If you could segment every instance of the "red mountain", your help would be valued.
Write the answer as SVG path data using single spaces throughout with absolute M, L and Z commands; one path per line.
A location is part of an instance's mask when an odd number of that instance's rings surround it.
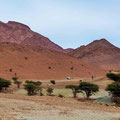
M 113 45 L 105 39 L 99 39 L 101 40 L 96 40 L 89 44 L 85 46 L 82 46 L 69 53 L 69 55 L 74 56 L 80 59 L 85 61 L 86 62 L 90 64 L 96 65 L 102 68 L 107 69 L 119 70 L 120 68 L 120 48 L 117 48 L 117 47 Z
M 69 48 L 68 49 L 64 49 L 64 52 L 67 53 L 71 52 L 75 49 Z
M 7 23 L 0 22 L 0 42 L 7 42 L 19 44 L 28 45 L 35 46 L 39 46 L 54 50 L 59 51 L 63 51 L 63 48 L 59 46 L 51 41 L 46 37 L 42 36 L 42 35 L 32 31 L 28 26 L 21 23 L 16 22 L 12 21 L 10 21 Z

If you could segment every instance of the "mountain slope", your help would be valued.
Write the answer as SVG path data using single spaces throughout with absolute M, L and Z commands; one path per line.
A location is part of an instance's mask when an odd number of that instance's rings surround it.
M 0 42 L 9 42 L 18 44 L 27 45 L 36 46 L 40 46 L 50 49 L 58 51 L 64 51 L 63 48 L 57 45 L 48 39 L 48 38 L 41 35 L 37 33 L 32 31 L 28 26 L 21 23 L 16 22 L 12 21 L 10 21 L 7 23 L 0 22 Z
M 14 75 L 14 73 L 17 73 L 20 79 L 25 79 L 23 80 L 30 79 L 54 79 L 60 79 L 64 78 L 64 79 L 69 76 L 74 77 L 91 77 L 92 75 L 97 76 L 99 76 L 104 75 L 104 71 L 95 67 L 91 65 L 86 64 L 80 60 L 73 57 L 67 55 L 61 52 L 59 52 L 47 49 L 40 47 L 25 46 L 12 43 L 0 43 L 0 77 L 3 77 L 11 79 Z M 12 69 L 12 72 L 10 72 L 10 69 Z
M 86 62 L 90 64 L 96 65 L 104 69 L 111 70 L 109 69 L 118 70 L 120 69 L 120 48 L 115 47 L 115 46 L 110 43 L 105 39 L 99 39 L 101 40 L 96 40 L 86 46 L 82 46 L 69 53 L 69 55 L 74 56 L 80 59 L 85 61 Z

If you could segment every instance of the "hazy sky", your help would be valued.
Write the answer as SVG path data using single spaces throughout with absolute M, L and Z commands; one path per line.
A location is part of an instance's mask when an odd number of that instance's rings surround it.
M 75 48 L 80 46 L 84 44 L 87 44 L 94 40 L 102 38 L 106 38 L 107 39 L 112 43 L 117 46 L 120 47 L 120 0 L 0 0 L 0 20 L 4 22 L 12 21 L 16 21 L 21 22 L 30 26 L 32 30 L 33 30 L 49 38 L 54 42 L 60 45 L 65 48 L 71 48 L 69 47 Z

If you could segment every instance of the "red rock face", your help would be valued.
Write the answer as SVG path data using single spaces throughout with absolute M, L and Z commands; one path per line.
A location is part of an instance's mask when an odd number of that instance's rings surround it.
M 86 46 L 82 46 L 69 53 L 69 55 L 74 56 L 78 58 L 87 62 L 87 63 L 96 65 L 101 67 L 105 69 L 109 69 L 118 70 L 120 69 L 120 60 L 119 62 L 120 56 L 120 48 L 118 48 L 113 45 L 106 40 L 104 39 L 100 39 L 102 40 L 96 40 Z
M 75 49 L 69 48 L 68 49 L 64 49 L 65 54 L 66 53 L 69 53 L 73 51 Z
M 37 33 L 32 31 L 28 26 L 21 23 L 10 21 L 7 23 L 0 22 L 0 42 L 7 42 L 19 44 L 28 45 L 35 46 L 39 46 L 54 50 L 59 51 L 63 51 L 63 48 L 50 41 L 47 37 L 45 37 Z

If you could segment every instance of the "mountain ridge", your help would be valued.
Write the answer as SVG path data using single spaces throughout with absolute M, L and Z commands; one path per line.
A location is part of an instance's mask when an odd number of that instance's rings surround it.
M 76 57 L 79 59 L 83 60 L 90 64 L 96 65 L 102 68 L 107 69 L 112 69 L 119 70 L 120 64 L 119 60 L 120 58 L 120 48 L 117 47 L 113 45 L 105 39 L 99 39 L 101 40 L 96 40 L 89 44 L 85 46 L 82 46 L 76 49 L 69 53 L 69 55 Z M 113 58 L 118 58 L 116 59 Z
M 42 35 L 31 30 L 30 27 L 24 24 L 18 22 L 12 21 L 7 22 L 9 23 L 0 22 L 0 42 L 9 42 L 13 43 L 26 45 L 37 46 L 45 47 L 46 48 L 59 51 L 64 52 L 64 49 L 58 45 L 49 40 L 48 38 Z

